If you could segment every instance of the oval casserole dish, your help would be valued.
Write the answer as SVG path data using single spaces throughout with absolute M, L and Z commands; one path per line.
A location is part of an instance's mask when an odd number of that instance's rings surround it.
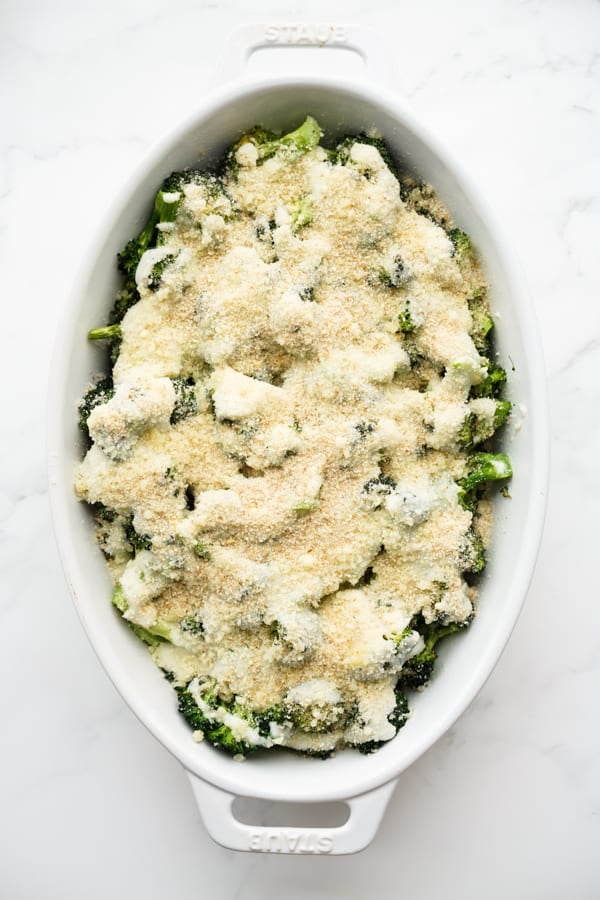
M 274 77 L 244 84 L 238 83 L 214 95 L 162 142 L 140 164 L 102 226 L 74 287 L 54 355 L 49 402 L 49 460 L 51 501 L 58 544 L 69 586 L 89 639 L 119 692 L 146 727 L 192 774 L 198 798 L 236 795 L 287 802 L 347 800 L 389 785 L 389 790 L 379 791 L 379 814 L 366 813 L 364 826 L 338 828 L 339 839 L 322 839 L 329 831 L 320 829 L 313 845 L 302 841 L 303 829 L 295 842 L 260 841 L 256 832 L 240 825 L 233 840 L 218 817 L 229 810 L 207 799 L 212 812 L 204 817 L 211 832 L 220 842 L 243 849 L 295 852 L 351 852 L 365 846 L 373 835 L 397 776 L 421 755 L 451 726 L 479 691 L 498 660 L 518 616 L 533 570 L 543 524 L 547 473 L 547 433 L 544 377 L 536 326 L 519 268 L 480 196 L 459 167 L 396 96 L 375 86 L 332 78 Z M 282 752 L 259 754 L 239 764 L 204 743 L 194 744 L 188 725 L 178 713 L 175 695 L 140 641 L 122 623 L 110 604 L 113 583 L 94 537 L 92 518 L 73 490 L 73 469 L 84 452 L 75 408 L 87 384 L 98 374 L 100 352 L 86 340 L 87 330 L 105 320 L 120 281 L 115 264 L 116 253 L 145 223 L 157 186 L 172 170 L 215 163 L 238 136 L 257 123 L 288 131 L 309 113 L 315 117 L 329 138 L 376 128 L 385 138 L 400 165 L 432 185 L 460 227 L 470 235 L 481 256 L 491 287 L 491 307 L 496 323 L 496 351 L 509 376 L 507 394 L 516 406 L 513 417 L 505 431 L 502 448 L 511 458 L 515 474 L 509 489 L 513 499 L 495 501 L 493 537 L 488 566 L 481 584 L 477 617 L 465 634 L 443 646 L 434 677 L 427 689 L 411 698 L 412 718 L 396 737 L 371 756 L 348 750 L 325 762 Z

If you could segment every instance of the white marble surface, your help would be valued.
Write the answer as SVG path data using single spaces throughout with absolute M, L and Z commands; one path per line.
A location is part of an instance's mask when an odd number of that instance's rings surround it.
M 600 338 L 598 245 L 600 224 L 600 4 L 591 0 L 428 1 L 406 4 L 375 0 L 367 3 L 258 0 L 252 10 L 239 0 L 111 0 L 93 5 L 67 0 L 5 0 L 0 7 L 0 269 L 2 280 L 0 535 L 3 725 L 0 746 L 0 897 L 7 900 L 99 900 L 103 898 L 276 900 L 394 898 L 472 900 L 592 899 L 600 897 L 600 683 L 600 595 L 596 568 L 600 469 Z M 287 858 L 235 854 L 213 845 L 203 829 L 184 772 L 133 717 L 102 672 L 71 605 L 52 537 L 44 465 L 45 386 L 53 335 L 77 261 L 108 201 L 145 148 L 200 98 L 232 27 L 252 19 L 296 19 L 300 16 L 369 22 L 394 38 L 393 84 L 466 162 L 515 236 L 537 308 L 548 367 L 552 418 L 553 470 L 548 520 L 537 572 L 522 616 L 502 661 L 477 700 L 446 737 L 404 774 L 372 848 L 355 858 Z

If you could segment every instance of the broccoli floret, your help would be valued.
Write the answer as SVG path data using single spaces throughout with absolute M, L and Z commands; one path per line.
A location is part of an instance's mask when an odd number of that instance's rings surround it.
M 415 624 L 416 629 L 420 632 L 425 642 L 425 648 L 418 654 L 408 659 L 402 668 L 398 684 L 398 690 L 415 689 L 424 686 L 431 678 L 438 655 L 436 648 L 439 641 L 445 637 L 467 627 L 470 623 L 470 619 L 463 622 L 455 622 L 444 624 L 437 622 L 426 624 L 419 615 Z
M 396 729 L 397 732 L 405 725 L 410 715 L 410 710 L 407 698 L 406 697 L 398 684 L 395 686 L 395 707 L 389 715 L 388 720 Z
M 407 301 L 403 310 L 398 314 L 399 331 L 403 334 L 407 335 L 415 333 L 417 327 L 412 317 L 408 301 Z
M 175 689 L 179 701 L 178 710 L 194 730 L 205 730 L 209 724 L 208 720 L 198 706 L 192 695 L 186 687 L 176 686 Z
M 476 428 L 477 418 L 474 413 L 469 413 L 465 418 L 461 427 L 458 433 L 458 442 L 461 448 L 470 448 L 475 444 L 474 435 Z
M 251 141 L 257 148 L 259 164 L 279 152 L 291 153 L 295 155 L 309 151 L 318 145 L 322 135 L 320 127 L 314 118 L 308 116 L 302 125 L 288 134 L 282 135 L 259 126 L 255 127 L 245 134 L 233 145 L 226 158 L 226 168 L 231 175 L 236 176 L 239 170 L 239 166 L 236 159 L 237 150 L 243 145 Z
M 180 619 L 179 626 L 182 631 L 189 634 L 202 636 L 204 633 L 204 626 L 199 613 L 195 613 Z
M 308 286 L 300 289 L 299 294 L 300 299 L 305 302 L 316 302 L 315 293 L 315 288 L 312 286 Z
M 397 733 L 406 723 L 410 715 L 410 710 L 408 701 L 400 686 L 399 682 L 395 688 L 395 707 L 388 716 L 388 720 L 394 727 Z M 354 745 L 361 754 L 367 755 L 373 753 L 386 743 L 386 741 L 369 741 Z
M 204 190 L 206 205 L 203 210 L 203 214 L 218 211 L 227 218 L 230 210 L 225 211 L 221 202 L 225 199 L 231 204 L 231 197 L 227 194 L 222 177 L 211 172 L 201 172 L 191 168 L 171 173 L 163 182 L 162 191 L 167 194 L 183 193 L 186 186 L 191 185 L 201 186 Z M 161 243 L 159 232 L 157 243 Z
M 372 433 L 375 429 L 375 423 L 362 421 L 353 427 L 357 430 L 361 438 L 363 438 L 367 435 Z
M 170 422 L 173 425 L 189 417 L 197 415 L 198 411 L 198 405 L 195 390 L 195 379 L 192 377 L 175 377 L 171 379 L 175 392 L 175 404 L 171 415 Z
M 472 246 L 470 238 L 465 232 L 458 228 L 453 228 L 448 231 L 448 236 L 453 246 L 453 255 L 459 260 L 463 258 L 472 251 Z
M 121 290 L 117 293 L 114 304 L 109 317 L 110 324 L 117 324 L 121 322 L 129 309 L 139 301 L 140 297 L 135 280 L 127 278 Z
M 477 350 L 480 354 L 485 357 L 489 356 L 490 350 L 490 335 L 494 324 L 489 312 L 479 305 L 471 309 L 472 321 L 471 336 Z
M 78 406 L 79 420 L 79 427 L 89 439 L 88 418 L 95 407 L 106 403 L 114 396 L 114 387 L 112 377 L 108 376 L 103 378 L 87 390 Z
M 494 415 L 493 426 L 493 430 L 494 432 L 500 428 L 506 421 L 510 414 L 512 407 L 512 403 L 509 401 L 497 401 L 496 406 L 496 411 Z
M 273 620 L 269 626 L 270 635 L 273 641 L 278 642 L 282 642 L 286 640 L 286 632 L 284 627 L 282 623 L 277 620 Z
M 212 186 L 216 196 L 218 194 L 221 181 L 217 176 L 192 169 L 183 169 L 185 170 L 175 171 L 165 178 L 162 184 L 161 189 L 163 193 L 170 194 L 183 191 L 184 187 L 189 184 L 200 184 L 204 183 Z
M 201 729 L 204 733 L 206 739 L 214 746 L 233 756 L 238 755 L 247 755 L 257 749 L 255 746 L 239 740 L 234 737 L 233 733 L 229 727 L 223 723 L 213 722 L 208 721 L 208 725 Z
M 113 523 L 118 518 L 118 514 L 115 510 L 108 507 L 100 502 L 95 502 L 97 503 L 90 504 L 92 511 L 96 519 L 109 523 Z
M 236 158 L 237 150 L 243 145 L 250 142 L 256 145 L 265 144 L 276 140 L 278 136 L 276 132 L 266 129 L 261 126 L 255 126 L 247 132 L 237 141 L 232 146 L 226 155 L 225 160 L 225 173 L 236 178 L 239 171 L 239 165 Z
M 380 508 L 385 499 L 396 487 L 396 483 L 394 479 L 389 476 L 381 475 L 371 479 L 363 485 L 362 493 L 364 498 L 367 499 L 368 504 L 374 509 Z
M 317 734 L 328 733 L 342 727 L 348 717 L 347 711 L 342 704 L 332 706 L 328 704 L 314 703 L 307 705 L 287 702 L 284 706 L 285 720 L 291 722 L 293 726 L 304 733 Z
M 313 220 L 314 213 L 312 197 L 307 195 L 289 206 L 289 211 L 291 216 L 294 229 L 298 230 L 310 224 Z
M 382 268 L 378 274 L 378 282 L 388 288 L 396 288 L 406 283 L 409 278 L 403 260 L 398 254 L 394 258 L 390 268 Z
M 162 642 L 171 641 L 171 627 L 166 623 L 158 621 L 152 626 L 148 628 L 141 626 L 126 619 L 123 619 L 137 636 L 152 649 Z M 122 615 L 127 611 L 129 605 L 126 597 L 120 584 L 118 584 L 112 596 L 112 602 Z
M 152 547 L 152 541 L 149 535 L 145 534 L 139 534 L 136 530 L 133 524 L 133 516 L 130 516 L 125 522 L 124 527 L 125 535 L 128 542 L 136 553 L 142 550 L 150 550 Z
M 486 299 L 486 289 L 482 287 L 474 291 L 467 301 L 472 320 L 472 325 L 470 333 L 477 350 L 482 356 L 486 357 L 490 355 L 491 343 L 491 333 L 494 325 Z
M 382 493 L 389 494 L 396 486 L 396 482 L 391 476 L 380 475 L 379 476 L 371 479 L 364 484 L 363 488 L 363 492 L 367 494 L 374 493 Z
M 511 464 L 507 455 L 502 453 L 493 454 L 481 452 L 472 455 L 468 462 L 468 473 L 458 482 L 459 488 L 458 500 L 465 509 L 473 511 L 476 505 L 480 491 L 486 483 L 499 480 L 509 479 L 513 475 Z
M 496 398 L 500 397 L 507 380 L 506 371 L 500 367 L 491 367 L 488 372 L 483 382 L 477 385 L 472 386 L 471 393 L 473 397 L 487 397 Z
M 345 137 L 337 144 L 335 149 L 329 152 L 329 160 L 333 164 L 345 165 L 348 161 L 350 154 L 350 150 L 355 143 L 366 144 L 376 148 L 387 166 L 393 175 L 397 177 L 397 170 L 388 147 L 385 141 L 381 137 L 370 135 L 365 132 L 362 132 L 356 135 L 349 135 Z
M 386 742 L 384 741 L 369 741 L 354 745 L 353 745 L 361 754 L 365 755 L 369 755 L 374 752 L 381 748 Z
M 204 543 L 198 540 L 192 547 L 192 553 L 199 558 L 207 561 L 211 559 L 211 553 L 209 547 Z
M 176 259 L 178 254 L 168 254 L 153 265 L 148 280 L 148 286 L 151 291 L 156 292 L 160 287 L 162 282 L 162 278 L 165 271 Z
M 279 137 L 270 137 L 264 141 L 263 137 L 267 136 L 269 132 L 255 131 L 249 138 L 257 145 L 259 161 L 263 161 L 282 151 L 297 154 L 308 152 L 318 145 L 322 135 L 321 128 L 314 118 L 309 115 L 298 128 L 291 132 Z
M 400 683 L 404 689 L 415 689 L 425 685 L 430 680 L 434 667 L 437 655 L 434 650 L 425 648 L 421 653 L 407 661 L 403 667 Z
M 160 223 L 169 223 L 175 220 L 181 199 L 180 191 L 167 192 L 159 190 L 156 196 L 151 216 L 146 226 L 137 238 L 130 240 L 118 255 L 119 269 L 129 278 L 135 282 L 135 275 L 140 259 L 145 251 L 160 242 L 160 234 L 155 227 Z
M 246 755 L 255 750 L 255 746 L 239 740 L 235 738 L 230 728 L 222 722 L 214 721 L 201 711 L 188 687 L 175 686 L 179 701 L 178 709 L 194 730 L 202 731 L 207 741 L 230 755 Z M 202 697 L 207 705 L 215 709 L 219 707 L 227 709 L 226 705 L 210 694 Z M 242 711 L 237 707 L 227 710 L 237 715 Z M 253 728 L 255 723 L 249 720 Z
M 486 563 L 485 549 L 483 541 L 480 534 L 471 526 L 465 537 L 465 541 L 461 555 L 461 560 L 463 571 L 468 574 L 479 574 L 485 569 Z
M 261 736 L 266 737 L 270 737 L 271 733 L 270 725 L 273 723 L 281 725 L 288 720 L 285 709 L 282 705 L 278 704 L 261 711 L 253 711 L 252 716 L 254 724 Z
M 441 206 L 432 186 L 416 179 L 405 171 L 399 175 L 400 187 L 400 197 L 407 207 L 447 231 L 449 226 L 448 212 Z
M 95 329 L 87 336 L 91 339 L 112 338 L 110 354 L 111 362 L 114 366 L 120 351 L 120 323 L 129 309 L 139 301 L 140 296 L 135 277 L 138 264 L 144 252 L 161 241 L 156 229 L 157 224 L 174 221 L 181 199 L 178 189 L 174 187 L 168 191 L 164 187 L 156 195 L 152 214 L 145 228 L 137 238 L 130 240 L 118 255 L 118 268 L 126 277 L 122 288 L 117 294 L 109 318 L 109 327 L 114 329 L 113 334 L 102 334 L 106 329 Z M 161 270 L 156 272 L 156 278 L 150 286 L 152 290 L 156 290 L 160 283 Z M 162 261 L 154 267 L 151 277 L 151 282 L 156 267 L 161 265 Z M 151 286 L 156 282 L 156 287 Z
M 301 755 L 309 758 L 313 758 L 321 760 L 326 760 L 330 758 L 335 755 L 335 749 L 333 748 L 329 750 L 316 750 L 306 749 L 301 751 Z
M 484 442 L 493 436 L 496 431 L 505 423 L 511 411 L 512 405 L 509 401 L 502 401 L 498 400 L 496 403 L 496 409 L 491 423 L 488 418 L 479 416 L 474 413 L 470 413 L 466 416 L 462 426 L 458 434 L 458 441 L 462 448 L 467 449 L 471 449 L 475 446 Z

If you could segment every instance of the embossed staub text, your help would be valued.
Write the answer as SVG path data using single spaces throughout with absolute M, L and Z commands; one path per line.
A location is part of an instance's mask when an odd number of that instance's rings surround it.
M 315 45 L 334 45 L 345 44 L 348 40 L 347 27 L 340 25 L 314 24 L 304 23 L 299 24 L 287 23 L 285 24 L 273 24 L 265 26 L 264 38 L 265 42 L 270 44 Z
M 327 854 L 333 851 L 333 838 L 324 832 L 314 829 L 303 831 L 272 828 L 262 828 L 249 834 L 249 850 L 257 852 L 265 852 L 291 854 Z

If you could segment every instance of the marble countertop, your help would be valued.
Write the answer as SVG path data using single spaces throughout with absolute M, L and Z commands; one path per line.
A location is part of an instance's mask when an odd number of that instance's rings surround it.
M 3 715 L 0 776 L 0 896 L 9 900 L 101 900 L 105 898 L 274 900 L 396 898 L 419 900 L 525 900 L 600 897 L 600 793 L 600 597 L 595 567 L 600 488 L 600 337 L 598 243 L 600 219 L 600 4 L 592 1 L 493 0 L 396 4 L 393 0 L 365 3 L 259 0 L 251 11 L 239 0 L 106 0 L 101 4 L 5 0 L 0 9 L 0 268 L 3 288 L 0 531 Z M 403 775 L 378 834 L 369 850 L 355 857 L 315 859 L 238 854 L 215 846 L 205 833 L 184 771 L 133 716 L 109 682 L 88 643 L 69 597 L 52 536 L 44 462 L 45 388 L 54 334 L 79 256 L 125 176 L 157 134 L 168 129 L 205 94 L 232 28 L 250 20 L 296 20 L 300 17 L 370 23 L 395 40 L 389 73 L 394 86 L 464 162 L 512 233 L 530 284 L 546 354 L 551 404 L 553 468 L 548 516 L 539 562 L 525 608 L 507 650 L 479 697 L 445 737 Z

